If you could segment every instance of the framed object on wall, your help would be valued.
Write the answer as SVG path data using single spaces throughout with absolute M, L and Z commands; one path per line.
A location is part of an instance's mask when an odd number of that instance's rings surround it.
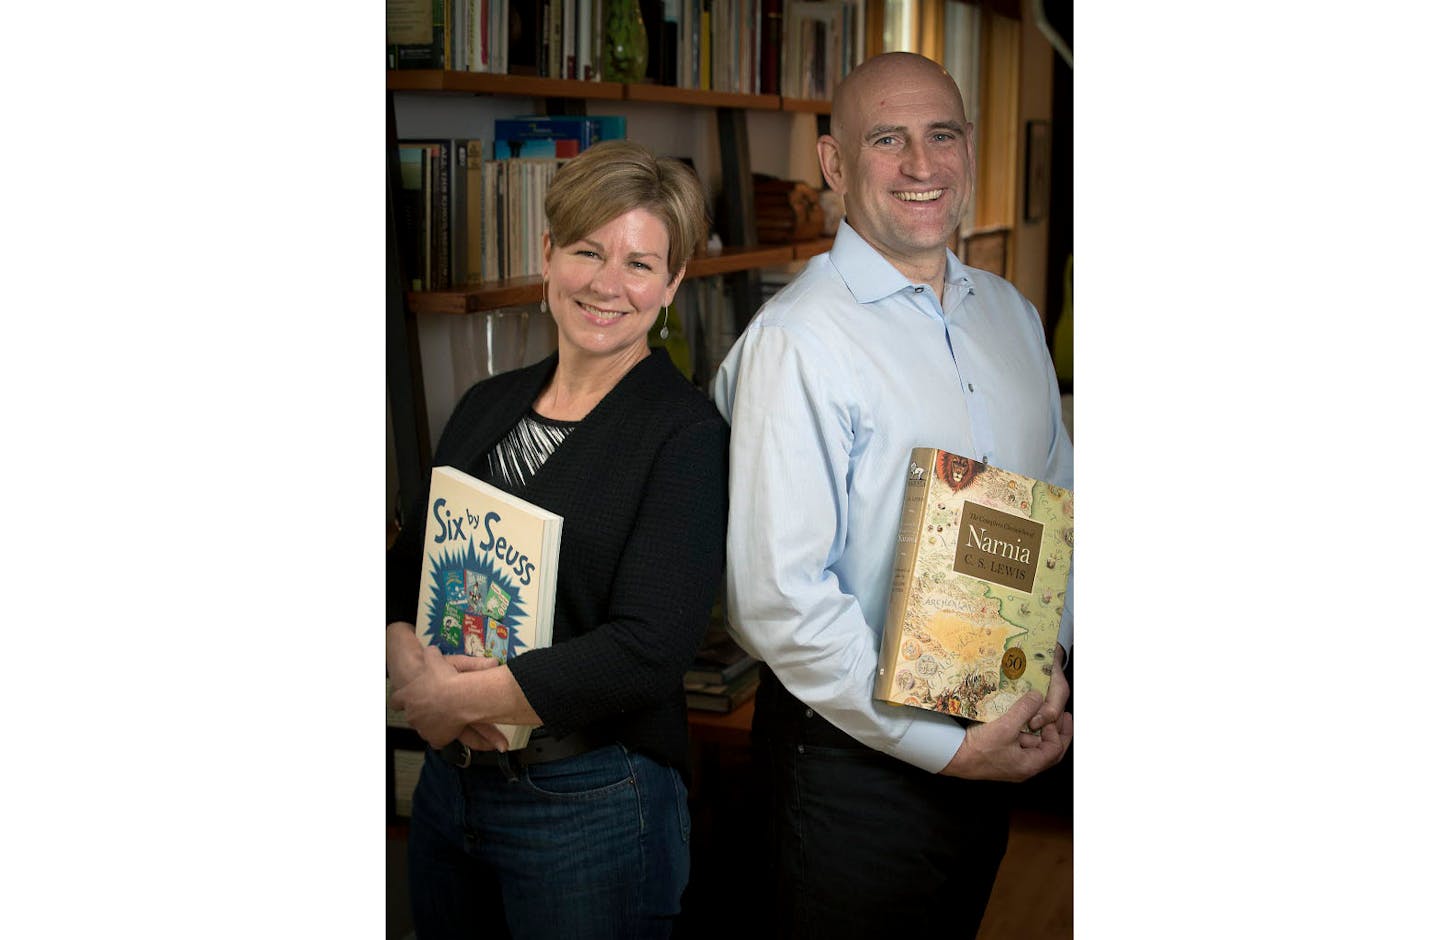
M 1045 219 L 1048 209 L 1050 184 L 1050 122 L 1045 120 L 1027 121 L 1026 158 L 1025 206 L 1024 221 L 1035 222 Z

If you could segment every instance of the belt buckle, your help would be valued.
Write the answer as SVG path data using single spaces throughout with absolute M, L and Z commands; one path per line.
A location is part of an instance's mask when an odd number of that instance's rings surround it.
M 441 757 L 447 762 L 462 769 L 468 768 L 472 764 L 473 753 L 469 747 L 456 739 L 440 750 Z

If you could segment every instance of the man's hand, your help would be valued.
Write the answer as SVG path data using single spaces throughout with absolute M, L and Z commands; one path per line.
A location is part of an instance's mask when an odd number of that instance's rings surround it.
M 1044 725 L 1038 736 L 1023 730 L 1040 712 L 1044 701 L 1038 692 L 1032 690 L 1018 700 L 1006 713 L 991 722 L 971 726 L 956 753 L 941 774 L 969 779 L 1020 782 L 1058 763 L 1063 757 L 1073 737 L 1073 716 L 1063 712 L 1058 720 Z
M 1039 731 L 1046 725 L 1059 721 L 1064 712 L 1069 696 L 1069 686 L 1063 672 L 1063 666 L 1066 660 L 1065 649 L 1058 642 L 1054 648 L 1051 680 L 1045 702 L 1035 716 L 1030 719 L 1028 726 L 1031 731 Z

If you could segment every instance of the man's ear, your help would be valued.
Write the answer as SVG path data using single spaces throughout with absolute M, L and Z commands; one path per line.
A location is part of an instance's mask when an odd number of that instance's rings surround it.
M 840 195 L 844 196 L 843 174 L 839 143 L 833 136 L 826 134 L 819 137 L 817 141 L 817 152 L 822 173 L 829 187 Z

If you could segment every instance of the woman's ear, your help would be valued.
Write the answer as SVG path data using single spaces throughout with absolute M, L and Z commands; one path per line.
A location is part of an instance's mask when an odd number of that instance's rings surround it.
M 662 306 L 667 306 L 671 304 L 685 273 L 686 265 L 682 264 L 667 287 L 664 302 Z
M 551 233 L 547 230 L 543 235 L 542 240 L 542 281 L 548 280 L 548 271 L 552 247 Z

